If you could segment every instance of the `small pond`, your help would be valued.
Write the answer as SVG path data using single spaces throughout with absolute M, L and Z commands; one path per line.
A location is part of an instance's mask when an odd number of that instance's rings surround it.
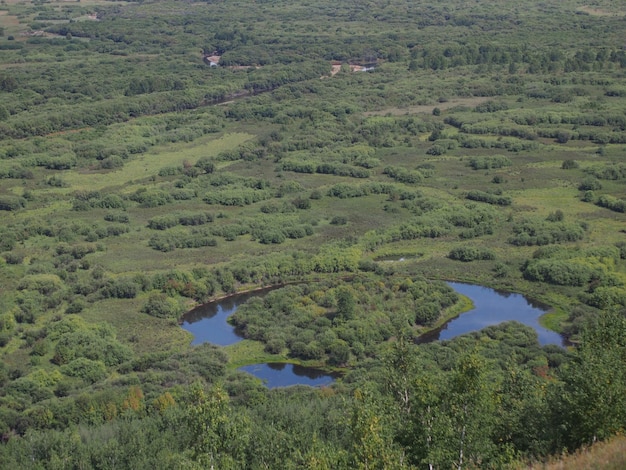
M 447 282 L 455 291 L 470 298 L 475 308 L 452 319 L 438 329 L 419 337 L 416 342 L 420 344 L 441 340 L 448 340 L 460 335 L 478 330 L 507 321 L 517 321 L 531 327 L 536 330 L 540 345 L 554 344 L 564 346 L 565 340 L 559 334 L 542 327 L 537 319 L 548 310 L 543 306 L 535 303 L 520 294 L 503 292 L 480 286 L 454 282 Z M 235 295 L 197 307 L 184 315 L 181 326 L 195 336 L 191 344 L 195 345 L 207 342 L 222 346 L 233 344 L 242 339 L 226 319 L 235 312 L 238 306 L 244 304 L 250 297 L 261 296 L 278 287 L 269 287 L 249 292 Z M 320 370 L 289 364 L 272 363 L 246 366 L 239 369 L 250 373 L 261 379 L 270 388 L 298 385 L 323 386 L 332 383 L 335 377 Z
M 301 366 L 293 364 L 275 363 L 268 363 L 264 364 L 256 364 L 240 367 L 239 370 L 247 372 L 261 379 L 268 388 L 286 387 L 296 385 L 303 385 L 316 387 L 329 385 L 334 381 L 335 377 L 324 371 Z

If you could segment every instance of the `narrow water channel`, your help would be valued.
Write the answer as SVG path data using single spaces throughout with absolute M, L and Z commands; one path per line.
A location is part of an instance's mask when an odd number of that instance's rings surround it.
M 509 321 L 517 321 L 533 328 L 537 333 L 540 345 L 554 344 L 563 346 L 566 340 L 557 333 L 542 327 L 539 323 L 539 317 L 546 312 L 547 308 L 528 299 L 520 294 L 497 291 L 483 286 L 452 282 L 447 282 L 455 291 L 471 299 L 474 305 L 473 309 L 449 321 L 438 329 L 418 337 L 416 343 L 421 344 L 441 340 L 448 340 L 460 335 L 480 330 L 486 327 Z M 192 333 L 194 337 L 192 344 L 200 344 L 206 342 L 224 346 L 236 343 L 242 339 L 227 321 L 228 317 L 250 298 L 264 295 L 278 287 L 270 287 L 228 297 L 196 308 L 184 315 L 181 327 Z M 320 386 L 332 383 L 336 378 L 320 370 L 289 364 L 256 364 L 239 368 L 262 379 L 269 388 L 302 385 Z
M 520 294 L 500 291 L 478 285 L 474 285 L 455 282 L 447 282 L 455 291 L 471 299 L 475 308 L 452 319 L 439 328 L 421 336 L 417 340 L 418 345 L 439 340 L 449 340 L 457 336 L 479 330 L 508 321 L 516 321 L 532 328 L 536 331 L 539 343 L 543 346 L 550 344 L 555 344 L 561 346 L 565 346 L 565 339 L 560 334 L 542 327 L 539 322 L 539 318 L 548 311 L 548 307 L 535 302 Z

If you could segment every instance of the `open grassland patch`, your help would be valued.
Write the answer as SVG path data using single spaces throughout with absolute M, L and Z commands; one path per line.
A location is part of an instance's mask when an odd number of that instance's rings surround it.
M 622 9 L 612 8 L 613 9 L 600 8 L 596 8 L 592 6 L 587 5 L 576 8 L 576 11 L 584 13 L 592 16 L 605 17 L 622 17 L 626 16 L 626 12 Z
M 270 354 L 264 351 L 264 344 L 258 341 L 245 339 L 232 345 L 224 347 L 229 359 L 229 367 L 235 369 L 244 365 L 255 364 L 270 362 L 285 362 L 288 358 L 286 354 Z
M 182 166 L 186 161 L 193 165 L 200 157 L 207 156 L 215 157 L 221 151 L 233 149 L 239 145 L 251 139 L 252 135 L 245 133 L 233 133 L 217 138 L 213 136 L 207 136 L 190 143 L 177 146 L 169 145 L 153 148 L 149 152 L 136 156 L 125 163 L 122 169 L 108 172 L 101 171 L 90 173 L 85 173 L 76 171 L 68 174 L 65 178 L 73 190 L 96 190 L 111 187 L 120 187 L 134 180 L 147 178 L 157 175 L 160 169 L 170 166 Z
M 140 312 L 141 306 L 146 299 L 140 297 L 129 302 L 116 299 L 102 301 L 80 313 L 81 317 L 92 323 L 107 322 L 113 326 L 117 334 L 117 338 L 126 344 L 130 345 L 138 354 L 149 352 L 164 351 L 181 351 L 187 348 L 191 340 L 191 334 L 182 329 L 175 320 L 167 319 L 159 319 Z

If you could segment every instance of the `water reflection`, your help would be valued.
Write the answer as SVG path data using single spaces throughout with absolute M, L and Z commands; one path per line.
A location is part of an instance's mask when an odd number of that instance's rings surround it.
M 266 363 L 264 364 L 255 364 L 241 367 L 238 370 L 249 373 L 261 379 L 268 388 L 286 387 L 297 385 L 303 385 L 316 387 L 329 385 L 334 381 L 336 377 L 324 371 L 292 364 L 278 363 Z
M 237 310 L 238 306 L 244 304 L 249 298 L 262 296 L 277 288 L 275 286 L 235 295 L 197 307 L 184 315 L 181 324 L 182 328 L 193 334 L 192 346 L 207 342 L 221 346 L 225 346 L 233 344 L 243 339 L 227 321 L 228 317 L 232 315 Z
M 536 302 L 530 300 L 520 294 L 499 291 L 481 286 L 452 282 L 447 282 L 455 291 L 470 298 L 474 304 L 474 309 L 464 313 L 451 320 L 438 329 L 420 336 L 417 341 L 420 344 L 441 340 L 448 340 L 460 335 L 480 330 L 488 326 L 496 325 L 508 321 L 516 321 L 533 328 L 536 331 L 540 345 L 554 344 L 564 346 L 565 342 L 564 338 L 557 333 L 542 327 L 539 323 L 539 317 L 547 311 L 547 307 Z

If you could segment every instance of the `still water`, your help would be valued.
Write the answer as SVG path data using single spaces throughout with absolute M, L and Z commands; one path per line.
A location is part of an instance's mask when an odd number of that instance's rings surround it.
M 448 340 L 463 334 L 481 330 L 486 327 L 509 321 L 517 321 L 533 328 L 537 333 L 540 345 L 555 344 L 564 346 L 564 338 L 557 333 L 543 328 L 539 323 L 538 318 L 546 312 L 547 308 L 534 302 L 519 294 L 498 291 L 481 286 L 454 282 L 447 282 L 455 291 L 470 298 L 475 308 L 451 320 L 438 329 L 417 338 L 417 343 L 421 344 L 441 340 Z M 196 308 L 184 315 L 182 327 L 194 335 L 193 344 L 208 342 L 222 346 L 233 344 L 242 339 L 227 321 L 228 317 L 234 313 L 238 307 L 252 297 L 265 295 L 277 286 L 231 296 Z M 321 386 L 332 383 L 335 377 L 320 370 L 289 364 L 270 363 L 246 366 L 239 369 L 250 373 L 261 379 L 270 388 L 298 385 Z
M 292 364 L 276 363 L 267 363 L 265 364 L 255 364 L 239 368 L 238 370 L 247 372 L 261 379 L 268 388 L 286 387 L 296 385 L 304 385 L 316 387 L 329 385 L 334 381 L 335 377 L 324 371 Z
M 498 291 L 482 286 L 451 282 L 446 283 L 457 292 L 471 299 L 475 308 L 452 319 L 438 329 L 419 337 L 417 342 L 421 344 L 439 340 L 448 340 L 463 334 L 481 330 L 486 327 L 499 324 L 508 321 L 516 321 L 533 328 L 537 334 L 540 345 L 554 344 L 563 346 L 565 340 L 561 335 L 545 328 L 539 324 L 539 317 L 545 313 L 549 308 L 532 301 L 520 294 Z

